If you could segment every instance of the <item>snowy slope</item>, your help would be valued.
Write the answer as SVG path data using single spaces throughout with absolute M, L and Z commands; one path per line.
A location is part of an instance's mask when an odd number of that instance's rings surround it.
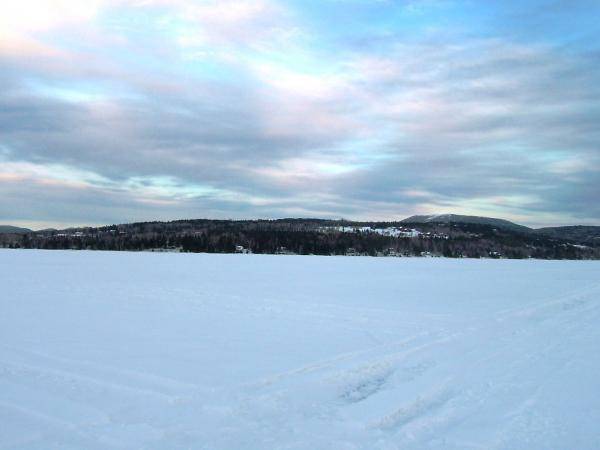
M 600 449 L 600 262 L 579 262 L 178 254 L 20 251 L 0 250 L 0 449 L 334 449 Z

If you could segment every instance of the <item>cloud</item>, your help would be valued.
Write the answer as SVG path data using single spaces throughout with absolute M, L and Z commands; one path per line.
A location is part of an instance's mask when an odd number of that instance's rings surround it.
M 292 215 L 369 218 L 401 218 L 412 213 L 448 211 L 500 215 L 530 223 L 600 220 L 600 212 L 594 206 L 599 184 L 600 61 L 596 49 L 566 46 L 561 42 L 517 39 L 501 30 L 467 34 L 434 26 L 410 36 L 386 22 L 386 16 L 417 15 L 426 26 L 433 6 L 419 2 L 419 11 L 389 2 L 348 4 L 329 2 L 323 11 L 360 8 L 369 26 L 350 34 L 330 20 L 325 28 L 313 19 L 315 12 L 295 2 L 229 0 L 225 1 L 135 0 L 48 3 L 26 0 L 8 11 L 11 37 L 0 39 L 0 183 L 4 191 L 2 215 L 15 221 L 73 221 L 77 223 L 202 216 L 237 217 Z M 19 216 L 10 213 L 20 194 L 26 200 Z M 36 11 L 30 21 L 25 14 L 25 6 Z M 56 204 L 52 213 L 40 204 Z

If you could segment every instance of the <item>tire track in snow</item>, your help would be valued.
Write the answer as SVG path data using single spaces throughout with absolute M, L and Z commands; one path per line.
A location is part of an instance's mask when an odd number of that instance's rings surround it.
M 405 348 L 405 352 L 409 352 L 413 349 L 418 349 L 423 348 L 423 344 L 417 345 L 411 348 L 410 343 L 417 342 L 420 338 L 439 334 L 439 332 L 423 332 L 398 341 L 390 342 L 381 344 L 362 350 L 351 352 L 342 353 L 330 358 L 305 365 L 298 368 L 276 374 L 244 385 L 244 387 L 258 389 L 264 387 L 271 386 L 284 379 L 298 376 L 328 369 L 335 369 L 337 363 L 353 360 L 369 354 L 373 358 L 375 352 L 385 351 L 387 348 L 392 349 L 396 347 Z M 432 341 L 424 345 L 430 345 L 433 343 L 445 340 L 446 336 Z M 383 357 L 389 356 L 389 353 L 385 353 Z M 397 355 L 402 353 L 394 352 L 393 355 Z
M 20 360 L 26 366 L 33 360 L 35 366 L 42 364 L 46 367 L 78 376 L 102 380 L 98 375 L 102 374 L 107 378 L 119 380 L 119 385 L 140 389 L 140 386 L 149 391 L 167 395 L 174 395 L 182 391 L 200 389 L 198 385 L 144 372 L 136 371 L 129 369 L 123 369 L 91 361 L 61 357 L 30 350 L 25 350 L 0 344 L 0 349 L 4 349 L 4 353 L 0 351 L 0 358 L 7 358 L 11 362 L 18 365 Z
M 434 414 L 449 401 L 453 396 L 453 391 L 446 385 L 445 385 L 425 395 L 418 395 L 415 399 L 408 403 L 403 405 L 391 413 L 386 415 L 374 422 L 370 424 L 370 428 L 377 428 L 382 430 L 393 431 L 397 430 L 417 420 L 421 419 L 425 416 Z
M 590 298 L 595 294 L 600 296 L 600 282 L 597 282 L 551 299 L 551 300 L 533 304 L 523 307 L 521 306 L 500 311 L 496 315 L 496 320 L 500 322 L 520 317 L 533 317 L 543 311 L 552 311 L 553 308 L 559 306 L 558 311 L 579 308 L 593 302 Z

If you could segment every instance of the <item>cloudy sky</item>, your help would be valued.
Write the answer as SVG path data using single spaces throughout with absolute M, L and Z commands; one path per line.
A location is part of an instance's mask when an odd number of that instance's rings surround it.
M 320 0 L 0 0 L 0 222 L 39 228 L 189 218 L 343 217 L 353 219 L 395 219 L 418 213 L 454 213 L 498 216 L 530 225 L 600 224 L 600 1 Z

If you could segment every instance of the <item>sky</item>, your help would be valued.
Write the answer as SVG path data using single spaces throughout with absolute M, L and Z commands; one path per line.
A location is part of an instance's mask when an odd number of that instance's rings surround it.
M 42 228 L 195 218 L 257 218 L 312 217 L 394 221 L 415 214 L 455 213 L 501 217 L 531 226 L 600 223 L 600 1 L 521 0 L 517 1 L 387 0 L 0 0 L 0 223 Z

